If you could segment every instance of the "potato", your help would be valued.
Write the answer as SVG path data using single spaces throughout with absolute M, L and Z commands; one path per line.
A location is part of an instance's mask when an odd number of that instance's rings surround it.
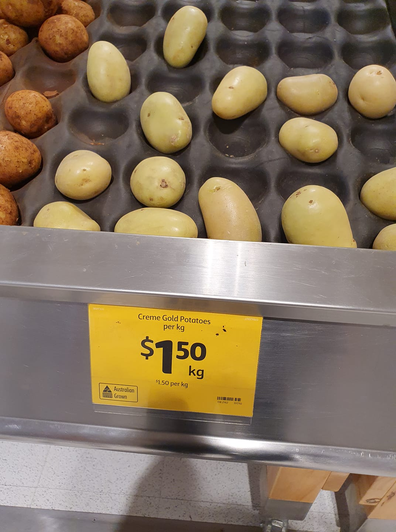
M 38 92 L 30 90 L 22 90 L 12 93 L 7 99 L 5 105 L 5 113 L 8 120 L 12 127 L 19 133 L 29 138 L 37 138 L 56 125 L 57 121 L 50 102 L 45 96 Z
M 4 53 L 8 56 L 10 56 L 23 47 L 28 44 L 29 38 L 26 32 L 22 29 L 12 24 L 9 24 L 6 20 L 0 19 L 0 51 Z
M 140 162 L 133 171 L 131 176 L 130 183 L 132 192 L 138 201 L 149 207 L 169 207 L 178 202 L 184 193 L 186 184 L 185 173 L 177 162 L 167 157 L 151 157 Z
M 336 102 L 338 95 L 338 90 L 336 85 L 332 79 L 328 76 L 323 74 L 312 74 L 310 75 L 294 76 L 285 78 L 280 81 L 277 87 L 277 96 L 279 100 L 296 113 L 304 115 L 313 115 L 324 111 L 329 108 Z
M 0 9 L 5 19 L 18 26 L 28 27 L 37 26 L 43 23 L 45 19 L 55 14 L 60 4 L 60 0 L 0 0 Z
M 50 58 L 58 62 L 66 62 L 71 60 L 88 48 L 89 42 L 89 37 L 85 28 L 81 22 L 72 16 L 66 15 L 57 15 L 50 18 L 44 22 L 40 29 L 38 38 L 41 46 Z
M 288 242 L 296 244 L 323 246 L 357 248 L 356 243 L 353 237 L 347 213 L 340 199 L 331 191 L 325 187 L 314 185 L 306 185 L 293 193 L 286 201 L 283 207 L 281 216 L 282 226 Z
M 16 225 L 19 219 L 19 213 L 17 204 L 13 196 L 8 189 L 1 185 L 0 186 L 0 225 Z
M 8 56 L 2 52 L 0 52 L 0 86 L 1 86 L 10 81 L 14 76 L 14 71 L 12 63 Z
M 85 27 L 95 20 L 95 13 L 90 5 L 80 0 L 61 0 L 61 3 L 59 11 L 62 14 L 66 14 L 74 17 L 80 21 Z
M 199 191 L 199 203 L 202 213 L 208 238 L 223 240 L 247 241 L 262 242 L 262 233 L 260 221 L 253 205 L 248 197 L 240 187 L 230 180 L 220 177 L 212 177 L 205 182 L 201 187 Z
M 140 120 L 143 131 L 148 141 L 154 148 L 163 153 L 174 153 L 184 148 L 190 143 L 192 136 L 192 126 L 189 118 L 185 111 L 177 99 L 171 94 L 164 92 L 156 92 L 148 97 L 143 104 L 140 113 Z
M 373 213 L 382 218 L 392 220 L 396 220 L 396 167 L 394 167 L 379 173 L 370 178 L 363 186 L 360 197 L 363 204 Z
M 33 223 L 34 227 L 49 228 L 67 229 L 91 231 L 100 231 L 100 227 L 96 222 L 80 209 L 71 203 L 60 201 L 46 204 L 38 213 L 35 218 Z
M 87 67 L 87 77 L 89 86 L 92 93 L 98 100 L 105 102 L 112 102 L 120 100 L 129 94 L 131 86 L 131 74 L 127 63 L 124 57 L 118 49 L 111 43 L 104 41 L 98 41 L 91 46 L 88 56 Z
M 173 210 L 161 208 L 153 208 L 147 207 L 130 212 L 123 216 L 117 223 L 114 229 L 115 233 L 125 233 L 147 235 L 179 237 L 196 238 L 198 234 L 198 230 L 194 221 L 187 215 L 181 212 Z
M 0 131 L 0 183 L 8 188 L 12 188 L 37 174 L 40 168 L 42 159 L 40 152 L 36 146 L 29 140 L 16 133 L 5 131 Z
M 348 94 L 349 100 L 353 107 L 361 114 L 366 117 L 373 119 L 382 118 L 392 111 L 396 104 L 396 82 L 391 72 L 383 66 L 375 65 L 369 65 L 358 71 L 353 78 L 349 86 Z
M 248 66 L 241 66 L 235 68 L 226 74 L 220 83 L 213 96 L 212 101 L 212 111 L 221 118 L 229 120 L 237 118 L 246 114 L 258 107 L 267 98 L 267 82 L 263 74 L 256 69 Z
M 164 57 L 168 64 L 176 68 L 182 68 L 186 66 L 190 63 L 203 40 L 206 33 L 208 22 L 204 13 L 196 7 L 192 6 L 184 6 L 173 15 L 168 24 L 164 35 L 163 48 Z
M 77 200 L 87 200 L 95 197 L 104 191 L 109 185 L 111 180 L 112 172 L 110 164 L 103 158 L 94 152 L 87 150 L 79 150 L 71 153 L 64 158 L 57 169 L 55 177 L 55 184 L 57 188 L 61 193 L 69 198 Z
M 310 163 L 316 163 L 324 161 L 334 154 L 338 146 L 338 138 L 336 132 L 329 126 L 323 123 L 307 118 L 298 117 L 287 121 L 280 130 L 279 135 L 279 142 L 284 149 L 299 160 Z
M 373 243 L 373 249 L 381 250 L 396 251 L 396 224 L 391 224 L 380 231 Z

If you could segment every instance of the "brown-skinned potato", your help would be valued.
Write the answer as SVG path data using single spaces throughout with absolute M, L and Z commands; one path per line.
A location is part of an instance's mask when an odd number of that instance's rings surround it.
M 61 3 L 59 11 L 60 14 L 66 14 L 74 17 L 78 19 L 85 27 L 95 20 L 95 14 L 91 6 L 85 2 L 81 0 L 61 0 Z
M 21 48 L 27 45 L 29 41 L 29 38 L 26 32 L 21 28 L 9 23 L 5 19 L 0 19 L 0 50 L 8 56 L 12 55 Z
M 13 196 L 9 190 L 5 186 L 0 185 L 0 225 L 16 225 L 19 219 L 19 212 L 17 204 Z
M 0 52 L 0 86 L 1 86 L 10 81 L 14 76 L 14 69 L 12 64 L 11 61 L 7 55 L 2 52 Z
M 52 108 L 51 104 L 45 96 L 38 92 L 30 90 L 23 90 L 12 93 L 7 99 L 5 105 L 5 113 L 9 122 L 16 131 L 29 138 L 37 138 L 56 125 L 57 120 Z
M 42 47 L 49 57 L 58 62 L 66 62 L 73 59 L 89 47 L 89 36 L 83 24 L 74 17 L 67 15 L 56 15 L 45 21 L 41 27 L 39 33 L 39 42 Z
M 16 133 L 8 131 L 0 131 L 0 184 L 9 188 L 13 188 L 37 174 L 41 165 L 41 154 L 37 147 L 29 140 Z
M 41 24 L 48 18 L 55 14 L 60 4 L 60 0 L 0 0 L 0 10 L 6 20 L 18 26 L 27 27 L 39 26 Z

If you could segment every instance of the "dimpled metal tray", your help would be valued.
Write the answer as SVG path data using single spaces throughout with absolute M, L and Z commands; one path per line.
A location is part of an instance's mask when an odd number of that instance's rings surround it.
M 55 189 L 54 176 L 58 165 L 65 155 L 77 149 L 91 149 L 108 160 L 114 170 L 110 187 L 98 197 L 88 201 L 74 202 L 99 223 L 103 231 L 112 231 L 117 220 L 127 212 L 141 207 L 130 191 L 129 182 L 132 170 L 144 158 L 159 155 L 146 141 L 139 122 L 140 108 L 146 97 L 155 91 L 168 91 L 180 100 L 193 123 L 193 139 L 188 147 L 172 156 L 185 170 L 187 181 L 186 193 L 174 208 L 191 216 L 197 224 L 200 238 L 206 236 L 198 201 L 198 189 L 210 176 L 223 176 L 234 181 L 244 189 L 257 209 L 262 225 L 264 242 L 286 242 L 279 219 L 284 200 L 294 191 L 305 184 L 323 185 L 334 191 L 346 206 L 358 247 L 370 247 L 376 235 L 388 222 L 371 214 L 359 201 L 359 192 L 364 182 L 371 176 L 394 165 L 396 156 L 396 131 L 394 114 L 376 121 L 363 118 L 349 104 L 347 98 L 348 85 L 355 72 L 363 66 L 374 63 L 386 66 L 396 75 L 396 42 L 385 0 L 361 1 L 308 0 L 298 2 L 290 0 L 113 0 L 90 1 L 98 17 L 88 28 L 91 43 L 100 40 L 110 41 L 118 47 L 128 62 L 132 77 L 132 92 L 120 102 L 108 104 L 96 100 L 89 91 L 86 76 L 87 51 L 68 63 L 59 64 L 47 57 L 35 39 L 12 57 L 16 77 L 1 89 L 2 102 L 12 92 L 25 88 L 40 91 L 58 91 L 59 95 L 51 99 L 59 122 L 57 126 L 35 141 L 43 156 L 43 165 L 41 173 L 14 193 L 20 207 L 22 225 L 30 226 L 41 207 L 50 202 L 66 199 Z M 285 76 L 324 73 L 332 77 L 339 89 L 339 99 L 332 108 L 314 117 L 335 128 L 339 138 L 339 148 L 331 158 L 319 165 L 310 165 L 299 161 L 286 153 L 278 143 L 278 131 L 285 121 L 296 115 L 276 99 L 276 85 Z M 244 117 L 231 121 L 223 121 L 211 113 L 211 97 L 222 77 L 236 65 L 249 65 L 262 71 L 268 82 L 268 96 L 264 104 Z M 167 66 L 162 53 L 163 34 L 170 17 L 183 5 L 195 5 L 206 13 L 209 23 L 206 37 L 190 66 L 180 70 Z M 2 128 L 11 129 L 1 110 Z

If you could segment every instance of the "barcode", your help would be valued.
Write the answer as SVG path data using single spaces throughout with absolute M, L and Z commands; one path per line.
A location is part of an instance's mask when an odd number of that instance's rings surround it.
M 225 397 L 218 396 L 217 399 L 219 401 L 226 401 L 241 402 L 241 398 Z

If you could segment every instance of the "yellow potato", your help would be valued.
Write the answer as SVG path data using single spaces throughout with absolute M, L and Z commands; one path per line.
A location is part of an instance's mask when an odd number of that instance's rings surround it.
M 279 142 L 284 149 L 299 160 L 310 163 L 316 163 L 321 162 L 329 158 L 337 150 L 338 144 L 338 138 L 336 132 L 329 126 L 323 123 L 307 118 L 298 117 L 287 121 L 282 127 L 279 133 Z
M 361 201 L 371 212 L 383 218 L 391 220 L 396 220 L 396 167 L 389 169 L 381 172 L 373 176 L 366 182 L 361 191 Z
M 338 94 L 337 86 L 329 76 L 322 74 L 310 74 L 312 75 L 295 76 L 282 79 L 278 85 L 277 90 L 277 96 L 279 100 L 292 110 L 299 114 L 306 115 L 311 115 L 319 113 L 329 108 L 336 102 Z
M 178 211 L 162 208 L 153 208 L 147 207 L 130 212 L 123 216 L 117 223 L 114 229 L 115 233 L 125 233 L 147 235 L 179 237 L 196 238 L 198 234 L 198 230 L 194 221 L 187 215 Z
M 154 148 L 163 153 L 173 153 L 182 149 L 190 143 L 192 136 L 192 127 L 190 119 L 177 99 L 171 94 L 164 92 L 156 92 L 148 97 L 143 104 L 141 109 L 140 116 L 141 125 L 144 133 L 148 141 Z
M 373 243 L 373 249 L 381 250 L 396 251 L 396 224 L 391 224 L 380 231 Z
M 184 6 L 175 13 L 170 20 L 167 26 L 164 37 L 163 48 L 164 57 L 168 64 L 176 68 L 182 68 L 186 66 L 190 63 L 203 40 L 205 36 L 208 23 L 206 16 L 201 10 L 193 6 Z
M 92 93 L 98 100 L 105 102 L 112 102 L 120 100 L 129 94 L 131 86 L 131 74 L 127 63 L 124 57 L 118 49 L 112 44 L 106 41 L 98 41 L 92 45 L 89 51 L 87 65 L 87 77 L 89 86 Z
M 130 184 L 132 192 L 138 201 L 149 207 L 170 207 L 179 201 L 185 191 L 186 181 L 184 172 L 178 163 L 167 157 L 151 157 L 140 162 L 136 167 L 131 175 Z
M 212 177 L 205 182 L 201 187 L 199 191 L 199 203 L 202 213 L 208 238 L 215 239 L 226 240 L 262 242 L 262 233 L 260 221 L 253 205 L 248 197 L 240 187 L 230 180 L 220 177 Z
M 100 231 L 99 225 L 85 213 L 81 209 L 70 203 L 62 201 L 46 204 L 37 214 L 33 223 L 34 227 L 49 228 L 67 229 L 91 231 Z
M 374 119 L 380 118 L 386 116 L 396 106 L 396 81 L 390 71 L 383 66 L 375 65 L 369 65 L 358 71 L 353 78 L 350 84 L 348 93 L 349 101 L 356 110 L 364 116 Z
M 281 217 L 283 230 L 289 243 L 297 244 L 323 246 L 357 248 L 353 235 L 347 213 L 340 199 L 331 191 L 325 187 L 314 185 L 306 185 L 295 192 L 287 199 L 283 207 Z
M 94 152 L 87 150 L 79 150 L 71 153 L 64 158 L 57 169 L 55 177 L 55 185 L 60 192 L 69 198 L 79 200 L 87 200 L 95 197 L 104 191 L 109 185 L 111 180 L 112 172 L 110 164 L 103 158 Z
M 256 69 L 248 66 L 241 66 L 235 68 L 226 74 L 213 95 L 212 102 L 212 109 L 215 114 L 224 119 L 234 119 L 244 115 L 258 107 L 267 98 L 267 83 L 263 74 Z

